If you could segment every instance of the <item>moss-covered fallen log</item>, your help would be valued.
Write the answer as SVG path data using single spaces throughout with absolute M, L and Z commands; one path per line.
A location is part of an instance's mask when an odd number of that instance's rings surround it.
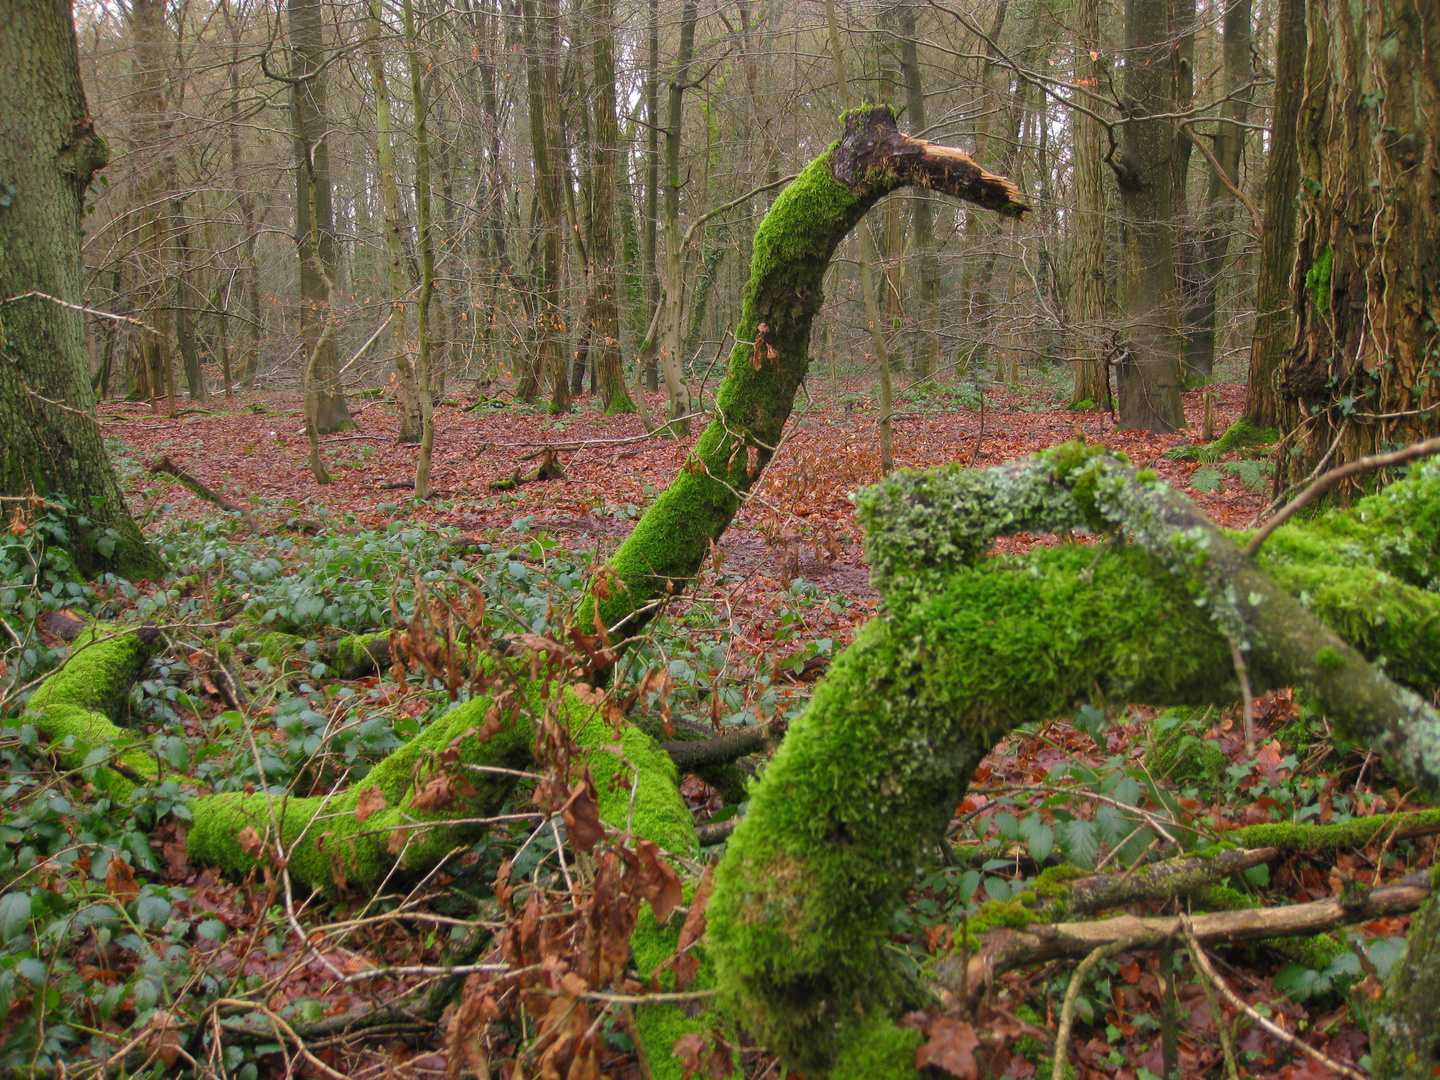
M 1234 543 L 1164 484 L 1095 449 L 1072 445 L 998 469 L 899 473 L 860 500 L 874 578 L 884 598 L 883 615 L 863 627 L 791 729 L 730 842 L 710 908 L 711 940 L 726 1001 L 760 1038 L 808 1076 L 913 1077 L 919 1034 L 894 1020 L 926 996 L 890 959 L 883 942 L 917 864 L 936 846 L 980 759 L 1016 725 L 1066 713 L 1082 702 L 1202 705 L 1236 700 L 1239 690 L 1229 644 L 1239 641 L 1258 687 L 1299 683 L 1317 690 L 1332 715 L 1383 748 L 1395 768 L 1434 789 L 1440 722 L 1418 695 L 1397 685 L 1236 550 Z M 1314 552 L 1340 568 L 1369 567 L 1367 600 L 1381 608 L 1413 592 L 1435 563 L 1440 471 L 1420 468 L 1409 480 L 1355 507 L 1352 527 L 1341 514 L 1298 529 L 1329 539 Z M 993 537 L 1018 531 L 1113 533 L 1131 542 L 1037 549 L 1024 558 L 985 558 Z M 1418 599 L 1415 616 L 1396 629 L 1390 663 L 1424 673 L 1428 620 Z M 1370 514 L 1385 519 L 1385 529 L 1367 531 Z M 1323 613 L 1324 598 L 1305 597 Z

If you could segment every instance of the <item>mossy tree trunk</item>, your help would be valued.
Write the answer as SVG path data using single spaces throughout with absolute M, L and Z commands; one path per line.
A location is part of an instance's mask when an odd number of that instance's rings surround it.
M 1296 343 L 1282 366 L 1279 417 L 1293 453 L 1279 456 L 1278 484 L 1302 481 L 1318 464 L 1340 465 L 1390 445 L 1417 441 L 1440 433 L 1440 209 L 1440 170 L 1435 159 L 1440 138 L 1440 25 L 1431 0 L 1391 0 L 1358 6 L 1337 0 L 1307 0 L 1308 84 L 1300 110 L 1298 139 L 1302 175 L 1298 259 L 1291 281 L 1299 325 Z
M 899 133 L 888 106 L 847 113 L 844 138 L 812 163 L 778 197 L 759 228 L 728 373 L 717 394 L 717 413 L 679 474 L 639 522 L 593 585 L 592 599 L 605 626 L 629 634 L 644 626 L 661 600 L 683 588 L 699 568 L 712 542 L 720 537 L 779 444 L 797 389 L 808 368 L 810 328 L 823 300 L 822 280 L 835 249 L 880 197 L 903 186 L 917 186 L 958 197 L 1014 218 L 1029 210 L 1014 184 L 981 168 L 962 152 Z M 579 629 L 591 633 L 596 612 L 587 602 L 576 619 Z
M 1426 469 L 1351 513 L 1288 528 L 1282 549 L 1262 556 L 1263 572 L 1184 498 L 1098 449 L 1069 444 L 1027 461 L 981 472 L 953 466 L 894 476 L 861 499 L 867 554 L 887 613 L 863 627 L 792 727 L 730 842 L 707 914 L 723 999 L 785 1063 L 818 1077 L 913 1078 L 919 1034 L 894 1022 L 926 997 L 889 959 L 884 938 L 920 863 L 935 848 L 982 755 L 1017 724 L 1067 713 L 1078 701 L 1198 705 L 1235 700 L 1239 690 L 1229 642 L 1240 641 L 1254 686 L 1308 685 L 1342 727 L 1378 749 L 1402 773 L 1432 793 L 1440 787 L 1440 714 L 1394 683 L 1316 617 L 1346 624 L 1352 617 L 1343 598 L 1316 590 L 1316 580 L 1343 578 L 1346 592 L 1397 612 L 1410 609 L 1399 643 L 1368 650 L 1426 668 L 1428 623 L 1440 614 L 1440 603 L 1423 588 L 1439 549 L 1433 509 L 1440 497 L 1440 470 Z M 1415 1044 L 1435 1035 L 1434 916 L 1422 916 L 1414 953 L 1392 985 L 1383 1018 Z M 1037 549 L 1022 559 L 986 558 L 991 539 L 1017 531 L 1060 532 L 1088 529 L 1119 533 L 1134 543 Z M 1303 552 L 1313 579 L 1297 579 L 1293 553 Z M 1288 592 L 1310 591 L 1313 614 Z
M 72 16 L 66 0 L 30 0 L 0 5 L 0 68 L 11 75 L 0 113 L 0 265 L 0 431 L 0 496 L 63 495 L 102 529 L 114 529 L 118 543 L 76 529 L 74 554 L 83 573 L 113 572 L 134 579 L 160 576 L 164 568 L 129 515 L 94 416 L 95 400 L 88 373 L 83 314 L 50 300 L 23 295 L 36 291 L 73 305 L 84 302 L 84 287 L 80 254 L 82 206 L 93 173 L 107 162 L 107 145 L 94 131 L 81 82 Z

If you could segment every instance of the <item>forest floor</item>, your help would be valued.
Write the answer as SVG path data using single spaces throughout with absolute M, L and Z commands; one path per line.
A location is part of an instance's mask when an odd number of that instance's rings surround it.
M 385 398 L 352 403 L 357 429 L 321 439 L 332 484 L 314 482 L 296 395 L 237 394 L 167 417 L 142 404 L 104 403 L 100 417 L 142 523 L 161 540 L 192 524 L 229 520 L 169 478 L 144 471 L 161 454 L 230 500 L 252 507 L 262 530 L 297 539 L 428 525 L 501 549 L 531 542 L 541 562 L 550 548 L 604 556 L 679 468 L 693 440 L 648 437 L 636 416 L 605 418 L 583 397 L 569 416 L 457 395 L 437 409 L 432 500 L 419 507 L 407 496 L 417 448 L 396 443 L 397 411 Z M 678 649 L 689 631 L 718 643 L 688 698 L 677 688 L 677 709 L 717 723 L 796 715 L 823 665 L 876 608 L 850 496 L 879 477 L 877 414 L 868 387 L 842 385 L 801 397 L 782 449 L 689 594 L 670 614 Z M 274 882 L 227 882 L 208 869 L 185 865 L 173 827 L 153 830 L 156 889 L 173 886 L 169 940 L 183 942 L 198 970 L 264 987 L 266 1013 L 321 1032 L 327 1019 L 359 1015 L 432 977 L 384 973 L 386 964 L 433 965 L 441 955 L 427 898 L 411 898 L 362 929 L 347 921 L 374 898 L 301 905 L 309 943 L 271 925 Z M 894 928 L 893 941 L 922 957 L 950 941 L 944 929 L 985 898 L 1007 899 L 1063 844 L 1037 851 L 1033 824 L 1053 840 L 1056 805 L 1084 803 L 1059 776 L 1086 777 L 1106 791 L 1149 781 L 1157 714 L 1137 705 L 1094 736 L 1065 719 L 1008 737 L 982 764 L 953 829 L 961 859 L 922 881 Z M 1190 436 L 1116 431 L 1109 414 L 1068 410 L 1060 386 L 984 389 L 962 382 L 897 395 L 894 426 L 895 464 L 919 469 L 943 463 L 998 464 L 1075 437 L 1104 442 L 1183 490 L 1222 526 L 1246 528 L 1267 506 L 1265 469 L 1242 455 L 1210 465 L 1169 459 L 1164 452 L 1199 438 L 1203 395 L 1185 395 Z M 1259 701 L 1260 753 L 1247 762 L 1237 708 L 1174 721 L 1224 756 L 1206 777 L 1166 783 L 1190 824 L 1201 820 L 1212 833 L 1254 822 L 1388 813 L 1411 807 L 1368 753 L 1333 746 L 1324 723 L 1284 691 Z M 1338 1061 L 1361 1062 L 1368 1043 L 1353 1015 L 1355 997 L 1375 988 L 1374 972 L 1351 965 L 1306 967 L 1264 946 L 1222 953 L 1231 986 Z M 1158 960 L 1139 951 L 1100 964 L 1086 989 L 1069 1055 L 1081 1080 L 1152 1080 L 1161 1075 Z M 370 1033 L 315 1035 L 303 1061 L 287 1040 L 247 1042 L 232 1065 L 254 1076 L 440 1077 L 448 1072 L 444 1031 L 393 1026 Z M 1432 863 L 1436 841 L 1424 838 L 1341 855 L 1336 863 L 1291 855 L 1263 885 L 1267 904 L 1329 897 L 1335 870 L 1378 884 Z M 1181 986 L 1180 1065 L 1185 1077 L 1224 1073 L 1216 1016 L 1198 980 Z M 1225 1023 L 1234 1025 L 1245 1076 L 1302 1080 L 1331 1074 L 1222 1006 Z M 149 706 L 157 724 L 197 743 L 226 707 L 214 687 L 181 659 L 159 660 L 154 684 L 184 687 L 194 716 L 165 722 L 163 706 Z M 1069 969 L 1055 965 L 1004 977 L 1003 998 L 1053 1035 Z M 143 965 L 123 950 L 81 943 L 70 961 L 80 976 L 124 986 Z M 426 694 L 371 677 L 351 687 L 402 725 L 428 707 Z M 1374 967 L 1381 967 L 1409 923 L 1402 915 L 1359 928 Z M 619 1021 L 606 1027 L 605 1076 L 642 1076 Z M 534 468 L 546 447 L 556 450 L 568 477 L 494 491 L 490 485 Z M 716 790 L 691 776 L 682 788 L 700 821 L 733 815 Z M 125 997 L 94 1023 L 99 1047 L 133 1037 L 120 1020 L 142 1004 Z M 1244 387 L 1215 386 L 1215 434 L 1239 416 Z M 1051 1068 L 1018 1048 L 998 1060 L 998 1073 L 1026 1080 Z M 739 1060 L 750 1078 L 781 1076 L 772 1057 L 752 1047 Z M 505 839 L 464 858 L 492 871 Z M 999 545 L 1017 553 L 1055 538 L 1020 536 Z M 161 1059 L 177 1060 L 161 1027 L 149 1040 Z M 13 1036 L 29 1013 L 15 1004 L 5 1028 Z M 1133 840 L 1102 836 L 1101 850 L 1127 851 Z M 203 942 L 190 925 L 224 925 Z M 357 974 L 355 983 L 336 983 L 335 969 Z

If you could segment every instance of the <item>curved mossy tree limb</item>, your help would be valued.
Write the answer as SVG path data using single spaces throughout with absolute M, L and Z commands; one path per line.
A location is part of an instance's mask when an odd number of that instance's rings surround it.
M 690 460 L 648 510 L 599 576 L 575 623 L 588 634 L 597 618 L 607 627 L 631 635 L 647 622 L 657 603 L 684 586 L 699 569 L 712 541 L 718 540 L 779 445 L 797 390 L 808 368 L 811 324 L 823 301 L 822 280 L 836 248 L 881 197 L 905 186 L 918 186 L 955 196 L 1011 217 L 1020 217 L 1030 209 L 1012 182 L 984 171 L 962 152 L 899 133 L 888 106 L 855 110 L 846 114 L 843 138 L 811 163 L 777 198 L 756 233 L 751 268 L 727 375 L 717 393 L 715 418 L 698 440 Z
M 284 791 L 201 795 L 188 804 L 194 820 L 186 840 L 190 861 L 212 863 L 233 874 L 244 874 L 262 858 L 283 857 L 293 878 L 311 888 L 330 889 L 342 881 L 369 888 L 378 884 L 397 861 L 404 870 L 423 871 L 485 827 L 480 820 L 497 814 L 513 787 L 515 777 L 487 769 L 518 770 L 532 764 L 536 731 L 532 719 L 551 707 L 580 747 L 595 785 L 601 820 L 618 831 L 627 828 L 678 856 L 698 854 L 692 817 L 678 791 L 676 767 L 650 736 L 628 725 L 618 735 L 591 696 L 568 686 L 547 704 L 540 684 L 519 682 L 526 700 L 495 710 L 493 696 L 478 696 L 436 718 L 419 734 L 342 792 L 326 797 L 290 797 Z M 136 736 L 112 721 L 152 654 L 158 635 L 97 625 L 81 634 L 71 658 L 34 693 L 28 706 L 35 725 L 50 741 L 51 752 L 67 767 L 112 767 L 119 774 L 107 779 L 125 793 L 134 785 L 165 779 L 152 756 L 130 747 Z M 449 794 L 442 797 L 436 782 L 444 775 Z M 423 804 L 438 797 L 444 808 L 425 809 Z M 246 836 L 247 827 L 265 844 L 262 849 Z
M 1235 544 L 1174 492 L 1113 456 L 1072 444 L 1024 462 L 979 472 L 950 468 L 898 474 L 867 492 L 860 503 L 875 580 L 885 600 L 884 614 L 861 629 L 787 736 L 732 840 L 709 909 L 711 942 L 725 999 L 760 1039 L 809 1076 L 913 1077 L 919 1034 L 894 1022 L 924 995 L 889 958 L 884 939 L 918 862 L 935 847 L 983 754 L 1017 724 L 1065 714 L 1081 702 L 1195 705 L 1234 701 L 1239 692 L 1229 642 L 1246 648 L 1250 676 L 1260 687 L 1302 682 L 1318 690 L 1335 716 L 1385 747 L 1397 767 L 1433 788 L 1435 715 L 1412 693 L 1396 685 L 1258 569 L 1239 557 Z M 1025 558 L 984 558 L 991 538 L 1020 530 L 1038 532 L 1102 531 L 1124 535 L 1134 543 L 1037 549 Z M 1378 497 L 1423 517 L 1436 513 L 1409 486 L 1436 483 L 1436 475 L 1417 470 L 1414 478 Z M 1399 577 L 1369 584 L 1401 591 L 1415 587 Z

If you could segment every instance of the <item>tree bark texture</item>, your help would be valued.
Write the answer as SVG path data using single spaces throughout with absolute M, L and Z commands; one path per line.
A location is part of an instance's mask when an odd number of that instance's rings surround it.
M 1075 113 L 1074 160 L 1073 181 L 1076 201 L 1070 263 L 1071 276 L 1068 309 L 1070 332 L 1077 344 L 1072 405 L 1087 401 L 1103 406 L 1110 405 L 1108 379 L 1102 378 L 1103 358 L 1110 346 L 1105 326 L 1107 311 L 1105 264 L 1106 209 L 1103 182 L 1103 137 L 1101 120 L 1094 113 L 1094 99 L 1087 100 L 1087 111 Z M 1102 49 L 1099 0 L 1078 0 L 1075 10 L 1075 28 L 1078 84 L 1097 96 L 1108 83 L 1109 61 Z
M 1296 343 L 1282 367 L 1279 416 L 1292 453 L 1280 456 L 1279 483 L 1299 481 L 1323 460 L 1337 466 L 1393 444 L 1413 442 L 1440 433 L 1440 211 L 1440 63 L 1440 21 L 1430 0 L 1396 0 L 1357 7 L 1335 0 L 1307 0 L 1307 89 L 1300 111 L 1298 138 L 1302 183 L 1297 265 L 1291 283 L 1299 324 Z
M 591 0 L 590 25 L 593 41 L 595 167 L 593 177 L 593 213 L 590 234 L 590 290 L 587 306 L 590 334 L 589 347 L 606 415 L 634 412 L 634 405 L 626 388 L 621 363 L 619 310 L 616 293 L 617 287 L 615 233 L 618 172 L 620 157 L 620 135 L 616 112 L 615 62 L 614 57 L 615 21 L 614 0 Z
M 1217 295 L 1233 230 L 1232 221 L 1236 202 L 1219 171 L 1212 164 L 1205 207 L 1187 246 L 1186 280 L 1181 283 L 1184 297 L 1182 368 L 1186 384 L 1195 385 L 1212 382 L 1216 348 L 1216 313 Z M 1223 17 L 1223 59 L 1226 100 L 1221 108 L 1222 121 L 1216 125 L 1213 144 L 1214 157 L 1230 182 L 1239 187 L 1239 172 L 1249 105 L 1252 6 L 1250 0 L 1232 0 Z M 1182 133 L 1187 148 L 1191 140 Z
M 571 406 L 564 345 L 565 320 L 560 300 L 565 154 L 558 83 L 559 15 L 556 0 L 524 0 L 523 7 L 529 118 L 537 198 L 539 206 L 539 258 L 535 274 L 537 349 L 536 374 L 551 381 L 551 413 L 567 413 Z
M 1171 111 L 1173 57 L 1166 0 L 1127 0 L 1125 21 L 1127 44 L 1123 96 L 1127 118 L 1122 129 L 1122 147 L 1114 166 L 1121 193 L 1121 209 L 1126 238 L 1123 295 L 1126 347 L 1116 366 L 1121 428 L 1165 432 L 1184 429 L 1185 422 L 1180 393 L 1179 339 L 1176 327 L 1176 279 L 1173 254 L 1175 135 L 1171 121 L 1151 117 Z
M 333 317 L 332 307 L 337 265 L 328 143 L 329 118 L 326 86 L 324 30 L 320 0 L 287 0 L 291 51 L 292 108 L 296 172 L 296 238 L 299 262 L 300 322 L 305 356 L 313 356 L 316 398 L 313 409 L 319 434 L 344 430 L 354 426 L 339 385 L 338 344 L 333 333 L 326 335 L 323 328 Z
M 35 0 L 0 6 L 0 69 L 10 73 L 5 105 L 0 106 L 0 191 L 7 205 L 0 207 L 0 432 L 0 496 L 63 495 L 102 529 L 114 529 L 119 543 L 107 554 L 84 529 L 75 529 L 73 554 L 82 573 L 94 575 L 107 570 L 134 579 L 160 576 L 164 568 L 129 515 L 94 416 L 95 400 L 87 369 L 83 314 L 40 298 L 12 299 L 35 290 L 74 304 L 85 300 L 80 250 L 82 207 L 92 176 L 108 160 L 108 147 L 94 130 L 81 81 L 73 22 L 67 0 Z

